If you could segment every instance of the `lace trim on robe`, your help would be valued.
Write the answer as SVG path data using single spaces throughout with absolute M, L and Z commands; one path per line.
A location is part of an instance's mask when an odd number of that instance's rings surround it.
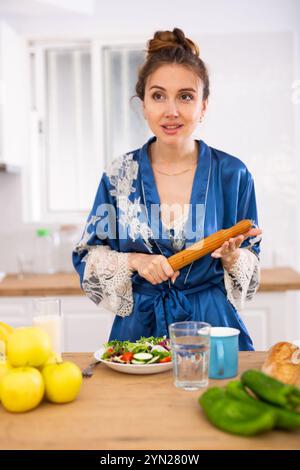
M 166 224 L 163 220 L 162 222 L 162 226 L 163 224 L 164 228 L 168 234 L 171 241 L 172 246 L 175 252 L 181 251 L 183 249 L 185 242 L 185 233 L 184 231 L 186 222 L 188 217 L 188 213 L 185 208 L 185 211 L 183 215 L 179 217 L 178 217 L 168 224 Z
M 141 215 L 143 211 L 140 201 L 141 197 L 135 198 L 132 202 L 129 197 L 129 196 L 137 191 L 134 184 L 138 174 L 139 166 L 138 162 L 133 159 L 133 153 L 128 153 L 112 160 L 105 170 L 107 176 L 113 189 L 110 190 L 110 194 L 115 197 L 120 211 L 119 223 L 124 229 L 128 229 L 130 238 L 134 241 L 140 236 L 141 236 L 150 253 L 153 253 L 152 245 L 149 239 L 154 236 L 147 222 L 142 220 Z
M 260 267 L 259 260 L 256 254 L 247 248 L 242 248 L 240 251 L 240 255 L 238 259 L 228 272 L 225 268 L 224 271 L 224 281 L 228 299 L 238 311 L 244 308 L 245 301 L 249 301 L 252 300 L 258 288 L 260 281 Z
M 131 277 L 132 273 L 128 267 L 128 253 L 120 253 L 105 245 L 100 245 L 90 249 L 87 256 L 82 287 L 87 296 L 98 305 L 101 301 L 101 305 L 113 311 L 113 313 L 123 317 L 130 315 L 133 307 L 133 301 Z

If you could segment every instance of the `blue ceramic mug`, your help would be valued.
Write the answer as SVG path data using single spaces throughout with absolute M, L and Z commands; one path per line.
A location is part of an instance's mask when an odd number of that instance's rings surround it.
M 238 373 L 238 353 L 239 349 L 238 344 L 238 336 L 241 332 L 237 329 L 228 327 L 211 327 L 210 344 L 210 355 L 209 374 L 209 378 L 216 379 L 222 379 L 235 377 Z

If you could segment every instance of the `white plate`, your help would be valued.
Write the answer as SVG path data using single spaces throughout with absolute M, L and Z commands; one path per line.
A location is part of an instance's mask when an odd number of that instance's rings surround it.
M 94 357 L 98 360 L 102 362 L 109 367 L 119 372 L 131 374 L 154 374 L 164 372 L 170 370 L 173 366 L 172 362 L 156 364 L 144 364 L 140 365 L 132 364 L 125 364 L 113 362 L 101 359 L 102 356 L 106 348 L 101 348 L 94 353 Z

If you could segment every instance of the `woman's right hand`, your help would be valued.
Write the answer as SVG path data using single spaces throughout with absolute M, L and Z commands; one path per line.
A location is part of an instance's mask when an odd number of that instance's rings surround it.
M 138 253 L 128 253 L 128 263 L 129 269 L 133 271 L 137 271 L 139 275 L 147 280 L 154 285 L 158 284 L 171 278 L 173 284 L 180 273 L 179 271 L 174 272 L 168 261 L 166 257 L 162 255 L 153 255 Z

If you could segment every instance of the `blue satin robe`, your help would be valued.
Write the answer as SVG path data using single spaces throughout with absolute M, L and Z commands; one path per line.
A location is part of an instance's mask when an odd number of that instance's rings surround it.
M 134 341 L 142 337 L 168 335 L 168 326 L 174 322 L 190 320 L 204 321 L 214 326 L 230 326 L 240 330 L 239 343 L 239 350 L 253 350 L 253 344 L 247 330 L 236 309 L 227 298 L 224 282 L 224 271 L 220 259 L 213 259 L 209 254 L 204 257 L 181 269 L 174 285 L 169 280 L 156 285 L 150 283 L 135 272 L 132 276 L 132 283 L 134 303 L 132 313 L 127 317 L 115 316 L 109 340 L 117 339 Z M 125 181 L 129 166 L 123 163 L 114 175 L 103 173 L 98 189 L 93 207 L 88 217 L 86 233 L 88 237 L 87 245 L 108 244 L 113 251 L 161 254 L 168 257 L 175 253 L 173 245 L 166 233 L 159 214 L 152 220 L 151 205 L 160 203 L 159 197 L 148 153 L 148 146 L 157 139 L 154 135 L 142 147 L 124 155 L 124 159 L 130 155 L 130 161 L 134 165 L 127 194 L 130 204 L 138 202 L 143 205 L 145 210 L 136 212 L 137 218 L 133 219 L 126 229 L 121 224 L 124 213 L 124 200 L 121 209 L 117 203 L 118 192 L 122 192 L 121 180 Z M 244 163 L 239 159 L 219 150 L 209 147 L 203 140 L 198 140 L 198 162 L 193 183 L 190 202 L 192 208 L 189 214 L 193 231 L 189 235 L 183 248 L 223 228 L 228 228 L 243 219 L 252 219 L 253 223 L 258 225 L 256 202 L 253 178 Z M 118 220 L 115 237 L 102 239 L 99 214 L 97 209 L 101 203 L 113 204 L 116 209 Z M 86 251 L 80 253 L 73 251 L 73 264 L 80 276 L 81 286 L 83 279 Z M 151 236 L 144 236 L 150 223 L 155 224 L 156 230 Z M 251 250 L 259 257 L 259 241 L 251 246 Z M 141 220 L 140 230 L 134 231 L 132 227 L 136 225 L 137 220 Z M 249 237 L 240 247 L 249 247 L 250 241 Z M 197 205 L 200 210 L 196 219 L 195 209 Z M 107 222 L 112 225 L 110 233 L 114 233 L 113 221 Z

